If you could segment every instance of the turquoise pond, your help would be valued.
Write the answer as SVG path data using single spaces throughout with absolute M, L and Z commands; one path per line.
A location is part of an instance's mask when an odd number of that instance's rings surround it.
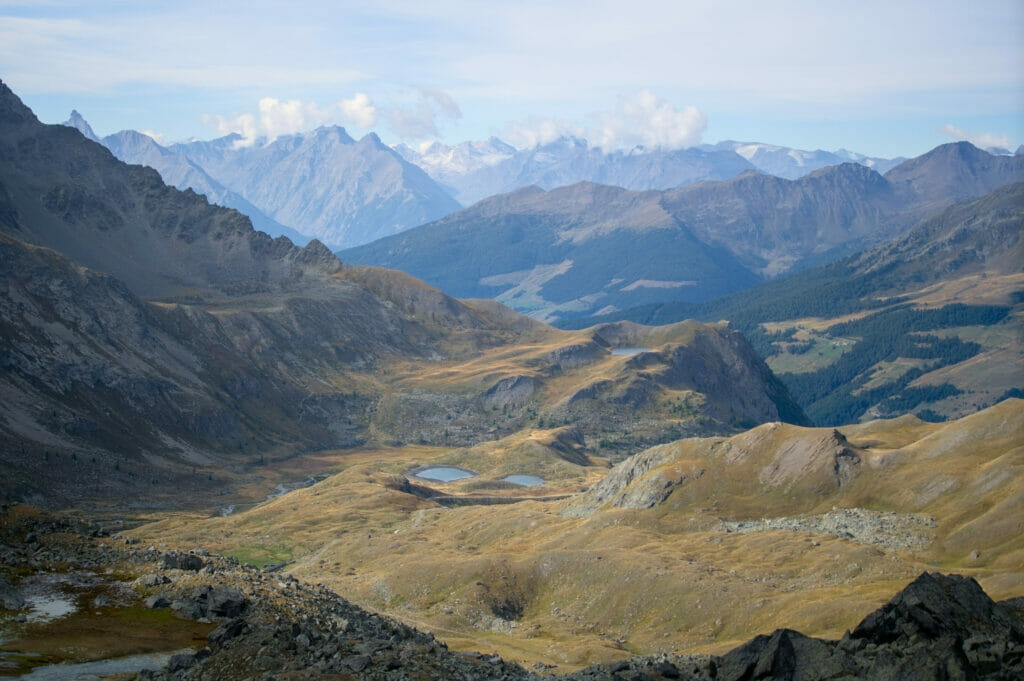
M 445 466 L 435 466 L 412 472 L 413 477 L 437 481 L 448 482 L 477 476 L 475 472 L 455 467 Z
M 652 348 L 642 347 L 619 347 L 611 349 L 611 354 L 619 356 L 628 356 L 638 354 L 642 352 L 647 352 L 652 350 Z
M 518 485 L 529 486 L 534 486 L 541 485 L 546 481 L 542 478 L 537 476 L 517 474 L 515 475 L 511 475 L 501 478 L 501 481 L 508 482 Z

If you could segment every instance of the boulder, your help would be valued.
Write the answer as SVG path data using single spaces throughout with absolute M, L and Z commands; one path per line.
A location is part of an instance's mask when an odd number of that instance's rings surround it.
M 5 576 L 0 575 L 0 609 L 15 611 L 20 610 L 26 607 L 26 602 L 17 588 L 10 583 Z
M 244 612 L 247 604 L 247 598 L 237 589 L 229 587 L 219 587 L 211 590 L 207 597 L 207 610 L 210 615 L 221 617 L 236 617 Z
M 203 560 L 200 556 L 185 553 L 175 552 L 164 553 L 163 562 L 164 569 L 176 569 L 194 571 L 199 571 L 205 565 Z

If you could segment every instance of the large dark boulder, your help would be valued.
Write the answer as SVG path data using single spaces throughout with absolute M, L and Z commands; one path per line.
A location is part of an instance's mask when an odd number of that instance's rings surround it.
M 798 632 L 787 629 L 779 629 L 769 636 L 761 635 L 728 653 L 719 660 L 717 681 L 749 681 L 767 679 L 774 681 L 813 681 L 840 677 L 851 672 L 852 668 L 845 655 L 836 655 L 832 643 L 808 637 Z
M 247 599 L 239 590 L 229 587 L 219 587 L 211 590 L 207 597 L 207 610 L 210 615 L 221 617 L 236 617 L 244 612 L 247 604 Z
M 204 564 L 202 557 L 195 555 L 177 552 L 169 552 L 164 554 L 163 563 L 165 569 L 177 569 L 195 571 L 201 570 Z

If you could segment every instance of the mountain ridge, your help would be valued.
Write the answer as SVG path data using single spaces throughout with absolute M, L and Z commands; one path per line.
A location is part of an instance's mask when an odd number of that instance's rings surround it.
M 951 196 L 968 195 L 1024 177 L 1022 157 L 993 157 L 979 150 L 969 153 L 954 143 L 894 168 L 885 177 L 862 165 L 849 163 L 821 168 L 793 181 L 748 171 L 729 180 L 704 182 L 670 190 L 634 192 L 584 182 L 552 190 L 529 188 L 487 199 L 438 221 L 365 246 L 340 252 L 343 260 L 401 269 L 461 297 L 493 297 L 521 311 L 549 321 L 609 312 L 646 303 L 673 300 L 700 302 L 748 287 L 757 281 L 830 260 L 894 238 L 926 215 L 952 203 Z

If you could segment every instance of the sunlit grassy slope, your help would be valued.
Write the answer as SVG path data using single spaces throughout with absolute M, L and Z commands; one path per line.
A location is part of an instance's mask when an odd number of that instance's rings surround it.
M 567 429 L 530 431 L 477 447 L 455 449 L 414 447 L 363 452 L 345 459 L 342 471 L 320 483 L 224 518 L 177 516 L 137 529 L 139 536 L 186 548 L 199 545 L 261 562 L 287 556 L 293 574 L 329 585 L 348 598 L 431 630 L 454 647 L 491 650 L 526 663 L 544 662 L 570 668 L 596 661 L 659 651 L 718 651 L 782 625 L 820 636 L 839 636 L 925 568 L 972 573 L 996 599 L 1024 594 L 1024 400 L 1010 400 L 947 425 L 926 423 L 909 416 L 831 430 L 769 423 L 731 437 L 693 438 L 655 447 L 608 471 L 606 462 L 591 455 L 577 463 L 566 460 Z M 405 477 L 411 469 L 431 462 L 462 466 L 481 475 L 455 483 L 434 483 Z M 815 520 L 843 518 L 842 509 L 864 509 L 858 516 L 878 519 L 876 527 L 817 524 L 820 531 L 783 529 L 781 518 L 809 529 Z M 491 483 L 512 471 L 547 477 L 542 487 L 506 489 Z M 475 497 L 482 503 L 448 508 L 427 497 L 430 493 Z M 490 503 L 502 495 L 534 498 L 510 504 Z M 770 520 L 744 532 L 734 522 Z M 654 506 L 629 509 L 641 498 Z

